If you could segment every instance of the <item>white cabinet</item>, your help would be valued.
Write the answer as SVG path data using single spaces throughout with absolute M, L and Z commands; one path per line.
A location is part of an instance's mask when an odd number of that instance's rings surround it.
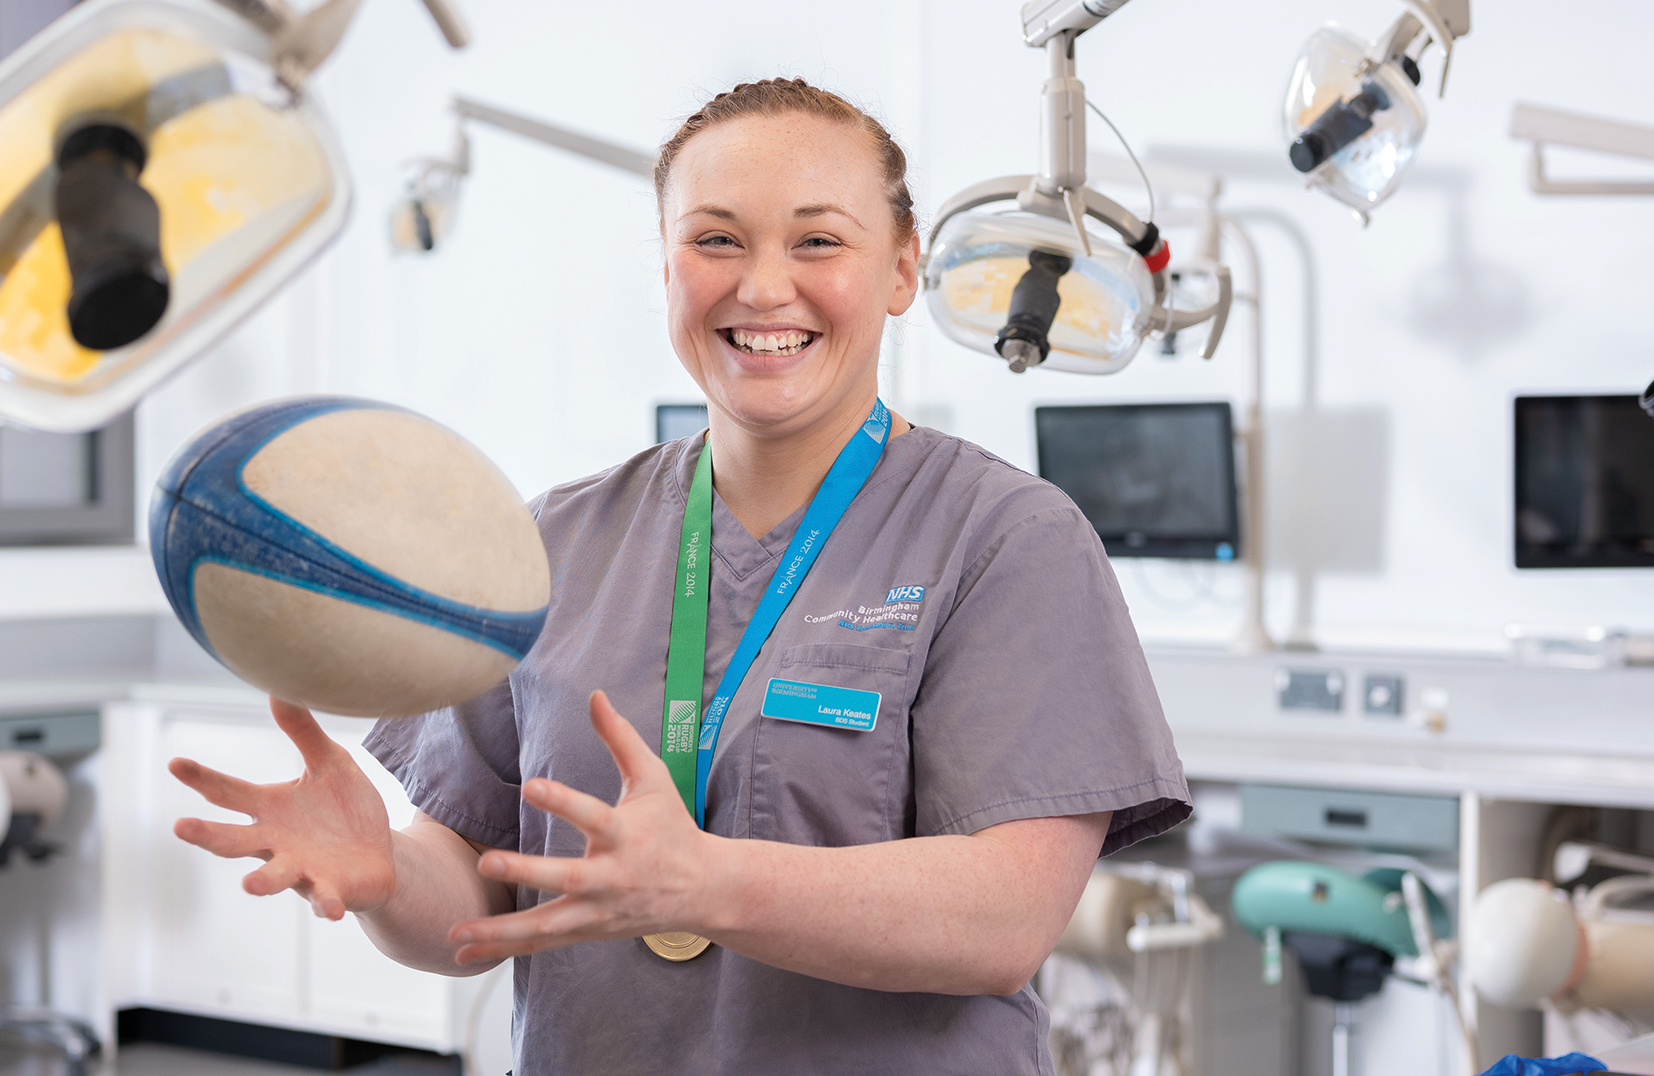
M 454 978 L 407 969 L 377 952 L 352 915 L 337 923 L 314 918 L 306 902 L 290 893 L 254 898 L 241 889 L 241 878 L 260 864 L 254 859 L 222 860 L 177 839 L 171 827 L 180 816 L 241 823 L 246 818 L 210 805 L 166 772 L 167 761 L 179 755 L 257 783 L 291 780 L 303 770 L 299 755 L 263 707 L 250 704 L 114 703 L 105 708 L 105 756 L 113 770 L 104 799 L 106 943 L 110 950 L 110 999 L 115 1008 L 147 1006 L 453 1053 L 461 1052 L 474 998 L 490 983 L 484 977 Z M 384 796 L 393 828 L 407 825 L 415 811 L 395 780 L 359 746 L 372 721 L 324 717 L 326 731 L 349 748 Z M 509 1005 L 509 991 L 490 991 L 489 1005 Z

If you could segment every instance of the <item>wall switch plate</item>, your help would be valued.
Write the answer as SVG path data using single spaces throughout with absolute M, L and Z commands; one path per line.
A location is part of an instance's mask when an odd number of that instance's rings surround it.
M 1343 673 L 1337 670 L 1295 670 L 1282 668 L 1276 672 L 1276 684 L 1279 708 L 1283 710 L 1337 713 L 1342 712 L 1345 681 Z
M 1365 676 L 1363 692 L 1363 710 L 1367 716 L 1400 718 L 1404 712 L 1404 679 L 1400 674 L 1375 673 Z

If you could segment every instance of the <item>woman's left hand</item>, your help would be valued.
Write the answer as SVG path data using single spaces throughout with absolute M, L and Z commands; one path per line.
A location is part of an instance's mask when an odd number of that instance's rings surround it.
M 621 795 L 614 806 L 555 781 L 535 777 L 523 783 L 523 800 L 574 825 L 588 840 L 583 858 L 544 857 L 494 850 L 482 856 L 477 867 L 485 877 L 557 895 L 527 910 L 460 923 L 450 932 L 450 940 L 461 945 L 455 956 L 460 964 L 517 956 L 591 940 L 632 937 L 663 931 L 693 929 L 692 900 L 703 888 L 709 857 L 702 846 L 713 839 L 702 832 L 686 809 L 666 766 L 599 690 L 590 699 L 591 722 L 617 763 L 622 781 Z

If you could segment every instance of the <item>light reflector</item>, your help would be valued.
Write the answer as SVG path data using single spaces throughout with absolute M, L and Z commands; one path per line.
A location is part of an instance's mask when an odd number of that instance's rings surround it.
M 311 94 L 290 92 L 268 67 L 268 42 L 252 25 L 199 0 L 89 0 L 0 62 L 0 417 L 48 430 L 79 431 L 102 425 L 193 358 L 251 312 L 335 237 L 349 213 L 349 179 L 337 142 Z M 160 253 L 171 287 L 165 311 L 155 327 L 125 346 L 95 351 L 75 341 L 67 311 L 73 283 L 56 212 L 57 152 L 66 132 L 104 117 L 135 132 L 148 154 L 136 180 L 158 205 Z

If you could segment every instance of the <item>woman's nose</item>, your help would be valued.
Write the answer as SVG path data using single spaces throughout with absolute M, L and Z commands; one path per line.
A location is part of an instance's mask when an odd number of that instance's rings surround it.
M 786 305 L 796 298 L 796 289 L 791 277 L 791 267 L 784 251 L 770 248 L 760 248 L 751 256 L 742 278 L 737 297 L 742 304 L 755 309 L 766 310 Z

